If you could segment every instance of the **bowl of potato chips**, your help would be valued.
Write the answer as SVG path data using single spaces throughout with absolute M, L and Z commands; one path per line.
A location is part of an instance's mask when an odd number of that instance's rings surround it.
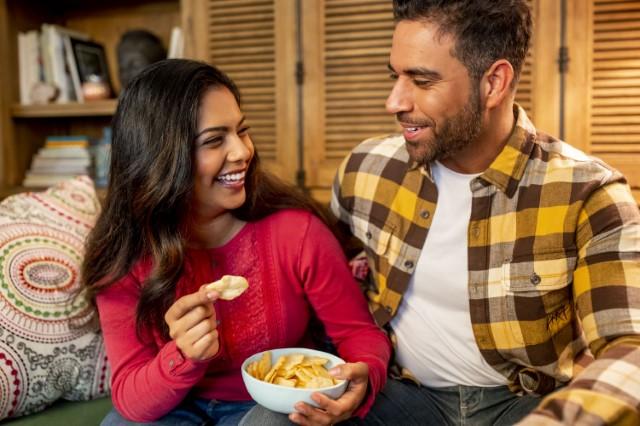
M 305 348 L 284 348 L 266 351 L 252 355 L 244 361 L 241 367 L 242 378 L 249 393 L 254 400 L 261 405 L 273 411 L 287 414 L 295 412 L 294 405 L 301 401 L 314 406 L 318 406 L 311 398 L 311 393 L 320 392 L 335 400 L 345 392 L 348 381 L 336 379 L 327 372 L 335 366 L 346 362 L 340 358 L 326 352 Z

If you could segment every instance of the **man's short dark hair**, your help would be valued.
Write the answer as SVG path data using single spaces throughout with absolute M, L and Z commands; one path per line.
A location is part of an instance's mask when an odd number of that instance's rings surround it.
M 452 35 L 455 41 L 455 47 L 452 53 L 467 69 L 472 80 L 479 81 L 484 73 L 496 60 L 505 59 L 510 62 L 514 70 L 514 87 L 519 78 L 529 46 L 532 30 L 531 12 L 525 0 L 393 0 L 394 17 L 397 22 L 404 20 L 423 21 L 437 24 L 441 35 Z

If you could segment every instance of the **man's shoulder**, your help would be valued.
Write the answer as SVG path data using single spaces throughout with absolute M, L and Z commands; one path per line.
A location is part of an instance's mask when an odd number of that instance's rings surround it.
M 536 144 L 538 147 L 538 153 L 533 155 L 533 158 L 539 160 L 538 164 L 546 168 L 546 174 L 558 174 L 562 173 L 572 180 L 587 180 L 592 181 L 597 180 L 603 182 L 615 177 L 619 177 L 620 173 L 602 160 L 588 154 L 568 143 L 542 132 L 538 132 L 536 136 Z M 570 176 L 567 172 L 571 172 Z
M 345 172 L 373 172 L 380 173 L 380 164 L 385 164 L 392 160 L 407 164 L 409 160 L 409 156 L 405 146 L 405 141 L 401 134 L 390 134 L 371 138 L 360 143 L 353 149 L 345 160 L 346 165 Z
M 391 155 L 395 154 L 397 150 L 404 147 L 405 141 L 401 134 L 386 134 L 369 138 L 358 144 L 352 151 L 352 153 L 358 153 L 378 155 Z

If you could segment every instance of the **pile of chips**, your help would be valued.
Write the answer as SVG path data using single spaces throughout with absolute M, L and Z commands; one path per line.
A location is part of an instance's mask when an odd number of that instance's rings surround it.
M 248 374 L 259 380 L 288 387 L 305 388 L 321 388 L 333 386 L 341 381 L 335 379 L 330 375 L 325 367 L 328 359 L 317 357 L 311 357 L 296 353 L 280 356 L 276 363 L 272 365 L 271 356 L 271 351 L 265 351 L 260 360 L 249 363 L 246 369 Z

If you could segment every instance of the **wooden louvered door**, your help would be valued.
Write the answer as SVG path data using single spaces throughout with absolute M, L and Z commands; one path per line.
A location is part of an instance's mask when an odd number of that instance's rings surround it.
M 296 49 L 295 0 L 184 0 L 195 4 L 192 13 L 192 25 L 207 34 L 205 40 L 200 39 L 195 56 L 214 64 L 227 73 L 239 86 L 242 96 L 242 109 L 251 128 L 250 133 L 265 167 L 285 179 L 293 182 L 297 166 L 296 125 L 297 103 L 295 77 Z
M 533 85 L 532 66 L 535 49 L 530 49 L 527 55 L 520 77 L 516 93 L 515 101 L 523 107 L 526 111 L 528 116 L 533 119 L 534 112 L 533 108 L 534 104 L 533 99 Z M 527 2 L 532 9 L 534 19 L 534 23 L 537 20 L 536 11 L 537 2 L 533 0 L 527 0 Z
M 640 117 L 640 1 L 622 1 L 598 0 L 593 2 L 591 21 L 592 27 L 590 81 L 591 85 L 590 96 L 589 134 L 591 153 L 601 158 L 624 173 L 634 191 L 636 198 L 640 201 Z
M 365 139 L 397 130 L 394 117 L 385 112 L 384 102 L 392 86 L 387 67 L 393 30 L 392 2 L 387 0 L 304 0 L 303 5 L 305 52 L 304 62 L 306 71 L 304 99 L 305 117 L 305 152 L 308 184 L 314 196 L 323 201 L 329 200 L 329 188 L 340 162 L 354 146 Z
M 569 1 L 571 8 L 569 12 L 570 58 L 568 97 L 566 106 L 567 118 L 567 141 L 600 158 L 619 170 L 626 176 L 636 199 L 640 203 L 640 105 L 640 0 L 590 0 L 586 2 Z

